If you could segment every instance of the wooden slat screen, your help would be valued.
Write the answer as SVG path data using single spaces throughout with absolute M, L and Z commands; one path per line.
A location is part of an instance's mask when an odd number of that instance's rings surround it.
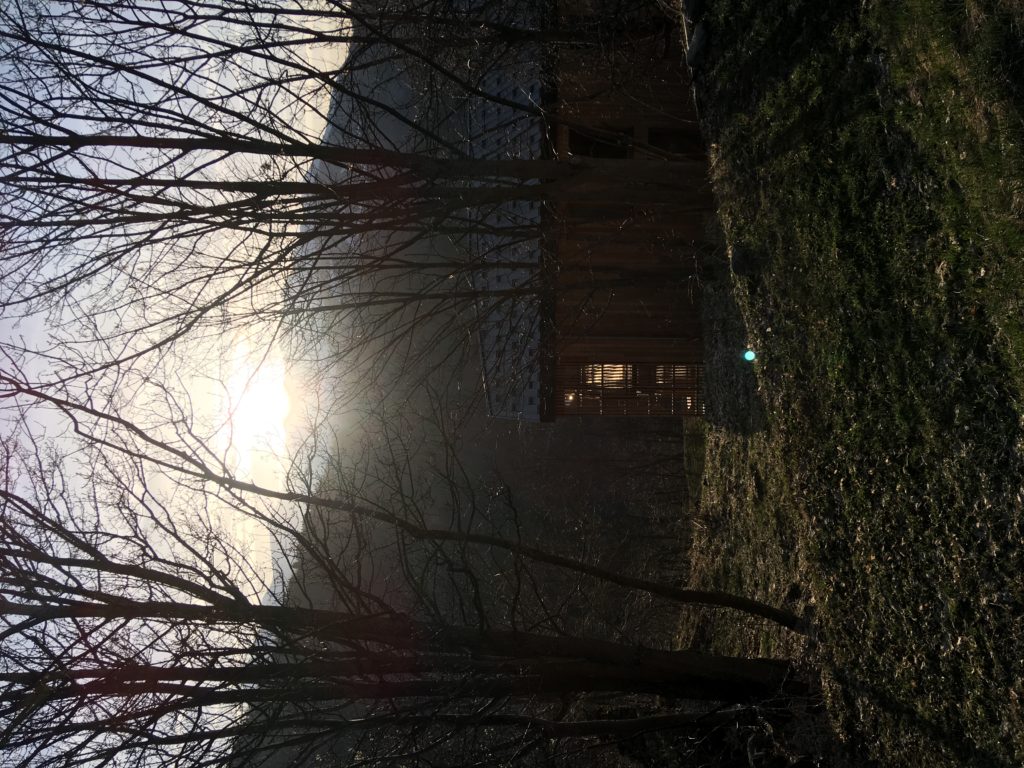
M 613 416 L 654 416 L 699 415 L 703 414 L 703 404 L 700 392 L 702 364 L 654 363 L 605 363 L 562 363 L 556 366 L 556 390 L 554 394 L 556 416 L 586 415 Z

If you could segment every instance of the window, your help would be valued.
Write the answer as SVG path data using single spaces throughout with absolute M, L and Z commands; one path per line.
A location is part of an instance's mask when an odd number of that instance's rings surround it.
M 648 132 L 648 143 L 651 147 L 675 154 L 683 154 L 702 151 L 699 136 L 694 130 L 666 128 L 652 128 Z
M 695 383 L 696 377 L 696 366 L 677 364 L 660 364 L 655 367 L 655 384 L 670 387 L 691 386 Z
M 613 132 L 617 135 L 608 135 L 612 132 L 602 132 L 601 136 L 590 135 L 575 129 L 569 129 L 569 154 L 576 156 L 610 159 L 625 159 L 629 157 L 632 144 L 632 129 L 619 129 Z
M 584 386 L 607 389 L 611 388 L 615 389 L 627 387 L 632 379 L 633 365 L 617 363 L 602 363 L 598 364 L 590 364 L 583 366 L 583 382 Z

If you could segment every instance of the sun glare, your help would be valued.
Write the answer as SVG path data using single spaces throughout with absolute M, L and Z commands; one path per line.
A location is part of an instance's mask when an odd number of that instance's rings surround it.
M 241 348 L 236 355 L 232 372 L 225 382 L 227 390 L 227 461 L 237 476 L 250 479 L 260 484 L 277 486 L 280 482 L 286 459 L 286 421 L 290 407 L 284 362 L 278 357 L 272 356 L 256 361 L 246 348 Z

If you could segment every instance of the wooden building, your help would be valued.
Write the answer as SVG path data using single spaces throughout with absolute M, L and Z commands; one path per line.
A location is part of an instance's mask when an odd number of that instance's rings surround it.
M 543 257 L 549 290 L 541 349 L 541 420 L 568 416 L 668 416 L 701 414 L 702 355 L 698 258 L 714 208 L 688 72 L 683 59 L 676 20 L 642 14 L 607 32 L 600 44 L 560 47 L 552 65 L 548 108 L 554 155 L 560 158 L 595 159 L 603 167 L 615 169 L 614 179 L 635 179 L 635 183 L 612 182 L 598 200 L 556 202 L 546 218 Z M 562 24 L 584 27 L 595 2 L 564 2 L 560 14 Z

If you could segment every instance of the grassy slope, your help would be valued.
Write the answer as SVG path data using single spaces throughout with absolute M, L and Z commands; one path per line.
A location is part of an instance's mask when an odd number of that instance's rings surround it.
M 714 178 L 726 234 L 747 268 L 733 285 L 748 339 L 762 352 L 756 372 L 765 417 L 758 430 L 712 429 L 709 435 L 703 525 L 694 550 L 695 578 L 781 601 L 792 578 L 807 582 L 817 602 L 821 639 L 820 660 L 833 714 L 841 729 L 885 765 L 1016 765 L 1024 761 L 1024 630 L 1022 524 L 1022 384 L 1024 380 L 1024 311 L 1022 117 L 1024 113 L 1024 11 L 1007 0 L 914 0 L 893 13 L 880 3 L 809 0 L 719 0 L 710 4 L 708 54 L 698 90 L 715 156 Z M 715 631 L 717 641 L 768 652 L 779 648 L 779 637 Z

